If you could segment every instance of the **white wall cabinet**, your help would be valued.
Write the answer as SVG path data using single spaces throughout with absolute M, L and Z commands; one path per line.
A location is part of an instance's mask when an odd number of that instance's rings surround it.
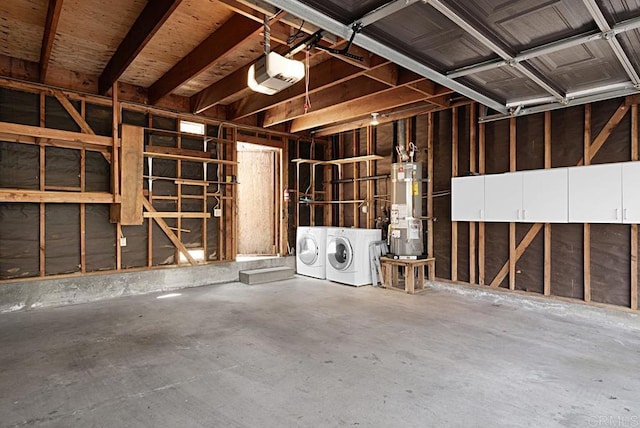
M 485 216 L 484 221 L 491 222 L 516 222 L 521 221 L 522 211 L 522 184 L 523 176 L 522 172 L 516 172 L 512 173 L 485 175 Z
M 484 182 L 485 176 L 469 176 L 467 177 L 458 177 L 452 178 L 451 186 L 452 204 L 452 221 L 484 221 L 484 192 L 485 186 Z
M 623 205 L 623 223 L 640 223 L 640 162 L 630 162 L 622 164 L 622 183 Z
M 569 222 L 574 223 L 622 223 L 622 164 L 616 164 L 609 164 L 575 167 L 569 168 Z
M 543 223 L 568 223 L 568 168 L 557 168 L 555 169 L 523 171 L 522 176 L 523 187 L 522 188 L 522 212 L 521 221 L 534 223 L 538 222 Z
M 618 163 L 538 170 L 480 176 L 453 178 L 451 183 L 452 195 L 452 221 L 458 221 L 514 222 L 537 223 L 616 223 L 640 224 L 640 162 Z

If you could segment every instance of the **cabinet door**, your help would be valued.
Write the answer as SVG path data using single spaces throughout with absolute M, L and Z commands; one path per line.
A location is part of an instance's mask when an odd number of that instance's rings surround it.
M 490 222 L 516 222 L 521 221 L 522 197 L 522 172 L 490 175 L 485 175 L 485 221 Z
M 526 171 L 522 173 L 523 179 L 523 191 L 522 220 L 526 222 L 555 223 L 568 223 L 568 168 L 557 168 L 544 170 Z
M 629 162 L 622 165 L 622 178 L 623 200 L 623 223 L 640 223 L 640 162 Z
M 451 188 L 452 216 L 452 221 L 483 221 L 484 207 L 484 176 L 470 176 L 468 177 L 460 177 L 452 178 Z
M 599 165 L 569 168 L 569 221 L 573 223 L 621 223 L 622 195 L 622 164 L 605 164 Z

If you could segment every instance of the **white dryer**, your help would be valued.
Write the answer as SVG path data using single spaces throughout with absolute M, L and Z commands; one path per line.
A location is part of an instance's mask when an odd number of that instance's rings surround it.
M 315 226 L 302 226 L 297 228 L 296 241 L 296 273 L 320 279 L 325 279 L 326 237 L 327 227 Z
M 371 284 L 371 277 L 369 251 L 369 243 L 381 240 L 381 230 L 377 229 L 335 228 L 329 228 L 327 231 L 326 266 L 326 279 L 345 284 L 356 286 Z

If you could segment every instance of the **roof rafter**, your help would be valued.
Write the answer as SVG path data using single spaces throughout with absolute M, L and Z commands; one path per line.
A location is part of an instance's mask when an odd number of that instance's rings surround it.
M 149 104 L 155 104 L 162 98 L 172 92 L 183 84 L 201 73 L 216 61 L 250 38 L 258 34 L 262 29 L 262 25 L 250 19 L 235 13 L 231 18 L 182 59 L 149 88 Z
M 45 83 L 47 73 L 56 33 L 58 23 L 61 13 L 63 0 L 49 0 L 49 3 L 45 25 L 41 50 L 40 61 L 39 75 L 41 83 Z
M 342 121 L 353 119 L 368 114 L 373 111 L 387 110 L 399 107 L 420 101 L 425 100 L 425 95 L 418 92 L 411 88 L 405 87 L 399 87 L 397 88 L 392 88 L 364 97 L 333 106 L 307 114 L 292 121 L 290 131 L 294 133 L 315 128 L 332 123 L 338 123 Z
M 114 82 L 118 80 L 128 67 L 180 4 L 183 0 L 157 0 L 148 2 L 128 32 L 107 64 L 99 78 L 99 93 L 104 94 L 110 89 Z

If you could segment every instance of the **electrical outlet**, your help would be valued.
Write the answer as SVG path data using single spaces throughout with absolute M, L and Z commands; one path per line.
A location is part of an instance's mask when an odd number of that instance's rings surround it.
M 125 237 L 121 237 L 120 240 L 120 246 L 123 247 L 127 246 L 127 238 Z
M 214 217 L 221 217 L 222 215 L 222 209 L 218 208 L 215 208 L 214 211 Z

